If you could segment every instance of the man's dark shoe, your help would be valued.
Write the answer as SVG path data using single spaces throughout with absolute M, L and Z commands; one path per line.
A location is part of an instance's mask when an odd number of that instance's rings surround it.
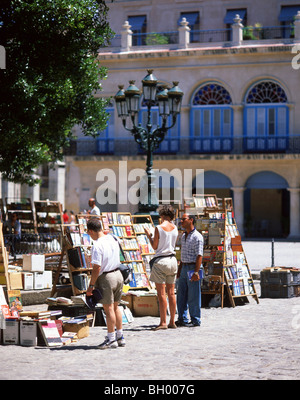
M 186 327 L 200 327 L 200 324 L 193 323 L 191 320 L 190 322 L 183 325 Z
M 175 325 L 178 327 L 182 327 L 186 326 L 186 323 L 181 320 L 177 320 L 176 322 L 175 320 Z

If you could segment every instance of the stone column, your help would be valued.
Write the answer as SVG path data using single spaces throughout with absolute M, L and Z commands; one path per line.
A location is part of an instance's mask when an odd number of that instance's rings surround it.
M 22 197 L 31 198 L 32 202 L 39 201 L 40 199 L 40 184 L 37 184 L 33 186 L 25 185 L 22 188 Z M 34 175 L 33 178 L 39 178 L 39 176 L 38 175 Z
M 290 233 L 288 237 L 288 239 L 299 239 L 300 237 L 300 188 L 290 188 L 286 189 L 290 192 Z
M 179 48 L 185 49 L 189 47 L 188 46 L 190 42 L 190 30 L 191 30 L 188 26 L 189 23 L 188 22 L 184 17 L 180 23 L 180 26 L 178 27 L 179 35 Z
M 8 201 L 9 203 L 13 201 L 17 202 L 20 201 L 21 197 L 21 184 L 12 182 L 10 181 L 3 180 L 2 183 L 2 197 L 3 199 L 8 198 Z
M 54 169 L 49 168 L 49 188 L 48 199 L 51 201 L 59 201 L 62 205 L 63 209 L 64 208 L 65 200 L 65 163 L 63 162 L 57 162 L 54 168 Z
M 242 44 L 243 38 L 243 26 L 241 23 L 242 20 L 238 14 L 236 14 L 236 16 L 234 19 L 234 24 L 230 27 L 232 27 L 232 45 L 235 46 L 239 46 Z
M 233 129 L 234 127 L 233 136 L 233 149 L 236 153 L 237 154 L 242 154 L 243 150 L 243 139 L 244 141 L 243 132 L 243 119 L 244 105 L 242 104 L 237 104 L 230 106 L 233 110 Z
M 240 236 L 243 237 L 244 235 L 244 198 L 243 194 L 244 194 L 245 187 L 232 187 L 231 189 L 233 192 L 233 197 L 234 213 L 235 219 Z
M 299 10 L 296 16 L 295 15 L 294 28 L 294 38 L 296 42 L 300 42 L 300 12 Z
M 134 33 L 130 30 L 131 26 L 128 21 L 125 21 L 124 25 L 122 25 L 123 29 L 121 32 L 121 52 L 129 52 L 132 46 L 132 33 Z

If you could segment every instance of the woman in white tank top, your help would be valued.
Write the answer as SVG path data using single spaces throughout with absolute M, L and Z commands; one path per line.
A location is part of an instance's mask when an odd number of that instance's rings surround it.
M 154 237 L 153 237 L 148 229 L 145 229 L 146 234 L 149 239 L 154 250 L 156 250 L 154 259 L 151 260 L 152 267 L 151 271 L 150 280 L 154 282 L 156 286 L 158 297 L 160 313 L 160 324 L 153 330 L 172 328 L 176 328 L 175 321 L 176 305 L 175 286 L 178 264 L 175 255 L 175 247 L 178 234 L 177 228 L 172 221 L 173 221 L 175 215 L 173 207 L 170 205 L 163 205 L 158 210 L 162 223 L 155 228 Z M 166 321 L 167 315 L 167 305 L 166 290 L 169 301 L 170 315 L 170 320 L 168 326 Z

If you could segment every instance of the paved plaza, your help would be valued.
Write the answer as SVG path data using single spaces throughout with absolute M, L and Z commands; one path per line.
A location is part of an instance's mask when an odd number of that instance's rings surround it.
M 0 346 L 0 379 L 69 380 L 104 380 L 100 386 L 100 393 L 108 394 L 113 390 L 117 392 L 123 387 L 132 385 L 144 390 L 155 390 L 150 384 L 155 380 L 166 380 L 174 386 L 180 382 L 187 385 L 200 380 L 299 380 L 300 350 L 300 297 L 286 299 L 259 298 L 259 305 L 251 297 L 249 303 L 242 306 L 219 308 L 202 308 L 202 324 L 200 328 L 183 328 L 154 331 L 150 329 L 159 323 L 159 317 L 136 317 L 131 324 L 124 325 L 124 335 L 126 339 L 126 347 L 106 350 L 97 350 L 97 345 L 102 342 L 106 332 L 106 327 L 91 327 L 89 337 L 70 345 L 55 349 L 14 346 Z M 268 249 L 270 242 L 245 242 L 244 247 L 250 266 L 253 271 L 259 271 L 270 264 Z M 300 268 L 299 243 L 280 242 L 275 244 L 276 257 L 281 265 L 295 262 L 294 266 Z M 260 297 L 260 282 L 256 279 L 255 285 Z M 32 308 L 46 309 L 46 305 L 25 307 Z M 182 390 L 171 385 L 167 390 Z M 131 392 L 132 397 L 136 396 L 139 392 Z M 118 380 L 124 380 L 121 385 Z

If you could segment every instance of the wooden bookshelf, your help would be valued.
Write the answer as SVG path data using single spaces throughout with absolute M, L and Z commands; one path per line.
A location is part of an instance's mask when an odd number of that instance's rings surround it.
M 36 219 L 37 229 L 38 233 L 63 233 L 63 217 L 62 206 L 60 202 L 55 201 L 51 201 L 46 200 L 46 201 L 34 201 Z
M 128 285 L 124 285 L 124 290 L 139 289 L 143 288 L 147 289 L 151 287 L 148 277 L 145 265 L 143 261 L 142 253 L 139 244 L 137 235 L 133 225 L 133 221 L 131 213 L 121 212 L 104 212 L 101 214 L 108 222 L 109 232 L 119 238 L 122 250 L 121 259 L 121 263 L 127 263 L 132 270 L 134 280 Z
M 231 306 L 235 307 L 241 298 L 244 302 L 248 302 L 248 296 L 253 296 L 257 303 L 259 302 L 251 274 L 242 245 L 241 239 L 234 218 L 232 198 L 227 198 L 222 201 L 223 208 L 215 207 L 213 211 L 211 206 L 203 208 L 203 216 L 197 219 L 196 224 L 196 229 L 202 233 L 204 240 L 203 266 L 205 272 L 202 284 L 202 296 L 208 295 L 212 298 L 218 294 L 223 309 L 225 296 L 225 288 Z
M 74 296 L 85 294 L 88 288 L 92 272 L 92 268 L 90 263 L 91 259 L 91 249 L 92 243 L 88 244 L 84 244 L 84 239 L 83 234 L 78 231 L 78 232 L 67 233 L 64 237 L 64 250 L 66 254 L 67 258 L 67 263 L 72 290 Z M 75 241 L 73 233 L 80 237 Z
M 102 227 L 103 228 L 104 228 L 103 223 L 103 218 L 102 216 L 87 214 L 80 213 L 76 215 L 77 224 L 80 226 L 80 230 L 86 232 L 87 230 L 87 224 L 88 220 L 92 218 L 96 218 L 100 220 Z M 67 225 L 70 226 L 72 225 Z
M 218 200 L 216 195 L 214 194 L 205 194 L 203 195 L 193 195 L 194 205 L 195 203 L 195 208 L 200 209 L 205 209 L 206 212 L 210 210 L 214 211 L 218 209 L 219 209 Z
M 137 215 L 132 215 L 133 227 L 136 235 L 142 256 L 143 261 L 145 270 L 149 279 L 151 271 L 150 266 L 150 260 L 155 256 L 155 250 L 153 249 L 149 240 L 145 233 L 145 228 L 147 228 L 154 234 L 155 226 L 153 221 L 151 215 L 147 214 L 139 214 Z M 152 288 L 156 287 L 150 280 L 149 283 Z
M 224 261 L 224 273 L 227 290 L 233 308 L 237 303 L 239 299 L 247 299 L 248 296 L 251 296 L 259 303 L 258 295 L 257 295 L 250 268 L 249 267 L 245 253 L 243 249 L 242 243 L 235 220 L 234 216 L 233 203 L 231 198 L 224 198 L 223 202 L 224 206 L 226 225 L 225 246 L 226 258 Z
M 36 221 L 33 207 L 33 203 L 30 198 L 17 199 L 11 198 L 5 198 L 6 208 L 6 221 L 10 221 L 12 213 L 16 213 L 21 224 L 21 233 L 37 233 Z

